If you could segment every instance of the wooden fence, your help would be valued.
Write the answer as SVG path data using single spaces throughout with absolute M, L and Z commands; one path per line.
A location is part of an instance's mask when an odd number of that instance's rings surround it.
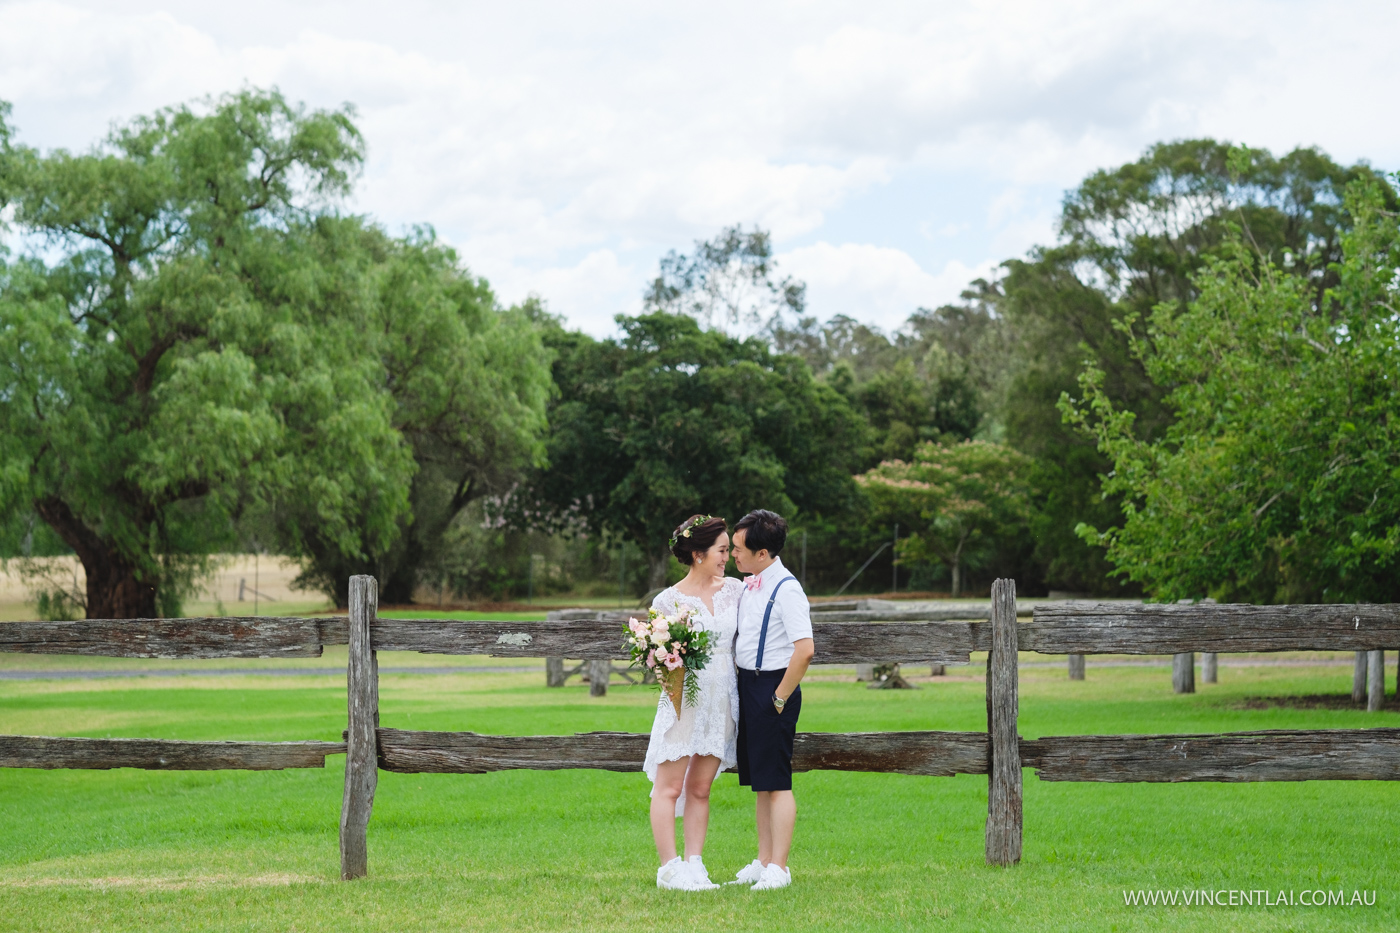
M 1037 607 L 1026 622 L 1018 623 L 1014 582 L 998 580 L 987 621 L 891 617 L 894 613 L 821 613 L 813 625 L 820 661 L 830 664 L 968 662 L 973 651 L 987 651 L 987 732 L 799 733 L 795 744 L 794 770 L 842 770 L 936 776 L 987 774 L 989 781 L 985 850 L 989 864 L 1015 865 L 1022 849 L 1022 767 L 1033 767 L 1041 780 L 1131 782 L 1400 779 L 1400 729 L 1284 730 L 1194 735 L 1079 735 L 1021 739 L 1018 734 L 1018 650 L 1055 654 L 1175 654 L 1192 651 L 1377 650 L 1400 644 L 1400 606 L 1074 605 Z M 41 768 L 266 769 L 323 767 L 327 754 L 347 754 L 340 830 L 341 876 L 349 880 L 367 874 L 367 831 L 379 771 L 479 773 L 510 769 L 588 768 L 634 772 L 642 768 L 648 735 L 606 732 L 569 736 L 503 736 L 390 729 L 379 727 L 377 651 L 528 657 L 568 657 L 601 663 L 625 657 L 617 617 L 557 619 L 541 623 L 379 619 L 374 578 L 351 578 L 349 618 L 254 618 L 0 623 L 0 651 L 159 658 L 316 657 L 326 644 L 348 644 L 347 695 L 348 723 L 344 742 L 217 742 L 0 736 L 0 766 Z

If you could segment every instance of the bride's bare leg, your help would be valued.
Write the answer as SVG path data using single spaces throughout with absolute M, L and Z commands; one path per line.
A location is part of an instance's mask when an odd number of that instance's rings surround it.
M 720 759 L 714 756 L 692 756 L 684 785 L 686 797 L 684 815 L 684 847 L 686 859 L 702 853 L 708 827 L 710 794 L 711 786 L 718 772 Z
M 675 810 L 677 801 L 680 796 L 691 757 L 658 764 L 655 791 L 650 803 L 650 820 L 660 862 L 663 866 L 676 856 Z

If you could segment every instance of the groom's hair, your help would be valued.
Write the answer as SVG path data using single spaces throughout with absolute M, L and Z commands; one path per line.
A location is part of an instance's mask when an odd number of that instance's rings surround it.
M 777 513 L 768 510 L 759 509 L 750 512 L 736 523 L 734 532 L 745 531 L 745 547 L 750 551 L 767 550 L 770 556 L 776 558 L 784 546 L 788 530 L 787 522 Z

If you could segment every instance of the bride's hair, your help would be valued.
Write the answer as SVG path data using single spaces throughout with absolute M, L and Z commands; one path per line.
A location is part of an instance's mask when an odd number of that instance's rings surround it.
M 723 518 L 695 514 L 678 526 L 673 535 L 671 550 L 678 561 L 686 565 L 693 564 L 693 553 L 703 553 L 711 548 L 721 533 L 725 532 L 727 527 Z

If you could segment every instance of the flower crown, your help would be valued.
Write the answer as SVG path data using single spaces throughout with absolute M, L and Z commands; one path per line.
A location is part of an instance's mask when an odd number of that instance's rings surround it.
M 670 546 L 673 548 L 681 537 L 690 538 L 692 529 L 707 522 L 714 517 L 706 514 L 705 516 L 698 516 L 672 535 L 670 539 Z

